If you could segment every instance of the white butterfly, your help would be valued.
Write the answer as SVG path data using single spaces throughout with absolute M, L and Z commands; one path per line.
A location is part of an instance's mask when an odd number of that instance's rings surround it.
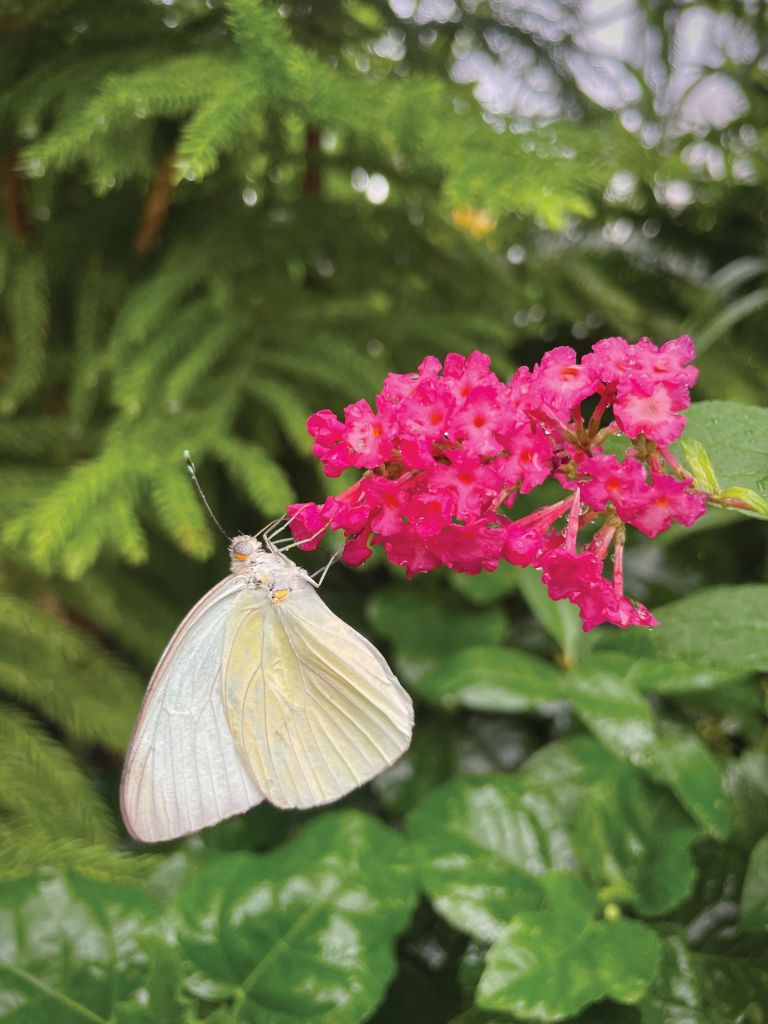
M 381 772 L 409 747 L 413 724 L 412 702 L 374 645 L 333 614 L 319 597 L 313 580 L 267 540 L 266 547 L 254 536 L 236 536 L 230 544 L 231 573 L 203 597 L 178 627 L 152 676 L 126 758 L 121 787 L 121 809 L 127 829 L 138 840 L 149 842 L 173 839 L 244 811 L 265 799 L 281 808 L 304 808 L 336 800 Z

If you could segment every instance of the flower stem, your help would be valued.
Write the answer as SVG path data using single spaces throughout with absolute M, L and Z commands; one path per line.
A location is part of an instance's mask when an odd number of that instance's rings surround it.
M 579 527 L 580 501 L 580 489 L 578 486 L 574 492 L 569 515 L 564 544 L 564 550 L 575 554 L 576 550 L 576 540 Z

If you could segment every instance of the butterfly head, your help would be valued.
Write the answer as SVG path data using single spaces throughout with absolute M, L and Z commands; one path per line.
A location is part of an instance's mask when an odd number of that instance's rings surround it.
M 236 574 L 243 574 L 249 572 L 254 566 L 255 561 L 265 553 L 265 549 L 259 540 L 255 537 L 247 535 L 240 535 L 233 538 L 229 548 L 231 573 Z

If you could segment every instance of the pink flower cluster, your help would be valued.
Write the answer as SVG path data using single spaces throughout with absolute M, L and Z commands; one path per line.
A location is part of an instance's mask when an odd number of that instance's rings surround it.
M 522 366 L 506 384 L 491 371 L 489 357 L 477 351 L 468 356 L 426 357 L 415 374 L 388 374 L 374 409 L 363 400 L 346 407 L 344 422 L 329 410 L 317 412 L 307 420 L 316 455 L 333 478 L 352 466 L 366 472 L 338 497 L 289 506 L 291 532 L 305 550 L 316 548 L 327 529 L 344 531 L 343 559 L 354 566 L 369 558 L 372 545 L 382 545 L 389 560 L 413 574 L 444 566 L 466 574 L 495 569 L 500 560 L 538 567 L 553 599 L 566 597 L 579 606 L 586 631 L 605 621 L 622 626 L 656 624 L 652 614 L 623 595 L 622 556 L 626 523 L 653 537 L 676 522 L 690 525 L 706 510 L 706 501 L 675 461 L 667 447 L 685 428 L 682 414 L 698 372 L 689 365 L 695 354 L 692 340 L 683 336 L 659 347 L 645 338 L 633 345 L 618 337 L 599 341 L 580 362 L 571 347 L 554 348 L 532 370 Z M 574 494 L 518 520 L 509 515 L 517 495 L 527 493 L 551 477 Z M 622 458 L 605 451 L 605 442 L 614 434 L 629 439 Z M 612 579 L 603 574 L 610 547 L 614 547 Z

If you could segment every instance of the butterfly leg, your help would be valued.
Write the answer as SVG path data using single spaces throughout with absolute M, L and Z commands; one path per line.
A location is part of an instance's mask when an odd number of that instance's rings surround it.
M 309 581 L 315 588 L 319 588 L 322 584 L 328 571 L 335 562 L 341 557 L 342 549 L 339 549 L 333 553 L 324 567 L 309 576 Z M 320 579 L 316 580 L 315 577 L 319 575 Z

